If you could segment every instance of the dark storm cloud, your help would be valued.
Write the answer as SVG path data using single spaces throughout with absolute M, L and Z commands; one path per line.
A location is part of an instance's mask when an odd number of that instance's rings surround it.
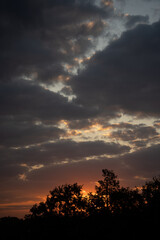
M 1 35 L 0 46 L 1 55 L 0 60 L 1 66 L 0 81 L 9 80 L 21 75 L 25 75 L 29 76 L 35 74 L 33 78 L 43 81 L 55 81 L 59 75 L 67 75 L 63 68 L 62 63 L 67 62 L 72 62 L 72 57 L 79 55 L 83 55 L 92 45 L 91 41 L 87 39 L 90 36 L 96 36 L 102 33 L 104 26 L 102 19 L 109 17 L 112 9 L 105 9 L 95 6 L 93 1 L 81 1 L 71 0 L 67 1 L 45 0 L 36 1 L 26 0 L 22 1 L 18 0 L 13 1 L 9 0 L 2 0 L 1 3 L 0 13 L 1 17 L 0 26 Z M 92 27 L 88 27 L 86 23 L 92 20 L 94 23 Z
M 159 66 L 160 58 L 160 22 L 157 22 L 151 25 L 140 25 L 132 30 L 127 31 L 117 40 L 113 42 L 105 49 L 94 56 L 90 62 L 87 69 L 76 78 L 72 82 L 73 91 L 77 94 L 78 101 L 85 105 L 98 107 L 102 112 L 117 111 L 121 111 L 129 113 L 154 114 L 160 114 L 160 99 L 159 95 L 160 89 L 160 80 L 159 82 L 160 70 Z
M 125 27 L 129 29 L 132 28 L 141 23 L 141 24 L 144 23 L 149 23 L 149 16 L 134 15 L 129 15 L 125 17 L 126 23 L 125 22 Z
M 67 157 L 71 159 L 72 156 L 79 157 L 68 152 L 68 147 L 72 153 L 75 144 L 65 144 L 59 143 L 47 146 L 43 144 L 43 151 L 40 144 L 50 140 L 57 141 L 65 132 L 55 125 L 62 119 L 73 120 L 88 118 L 98 113 L 68 101 L 68 99 L 57 93 L 52 92 L 38 85 L 38 80 L 46 83 L 59 80 L 59 75 L 64 79 L 70 74 L 64 69 L 63 64 L 75 64 L 74 57 L 82 57 L 93 45 L 90 38 L 95 38 L 102 34 L 105 27 L 104 19 L 108 18 L 114 11 L 110 8 L 102 8 L 94 5 L 94 1 L 60 0 L 37 0 L 33 1 L 29 0 L 20 1 L 2 0 L 0 4 L 0 30 L 1 34 L 0 43 L 0 63 L 1 67 L 0 76 L 0 116 L 0 144 L 1 166 L 1 177 L 8 182 L 8 179 L 18 179 L 18 174 L 23 173 L 21 163 L 33 165 L 42 161 L 45 166 L 45 161 L 50 162 L 62 160 L 65 156 L 62 150 L 64 146 Z M 35 145 L 29 149 L 28 145 Z M 108 152 L 112 151 L 108 145 Z M 37 81 L 26 81 L 33 79 Z M 77 154 L 81 151 L 77 149 Z
M 82 117 L 87 117 L 91 114 L 92 115 L 93 113 L 71 102 L 68 102 L 67 98 L 64 97 L 56 93 L 50 91 L 29 81 L 23 81 L 19 81 L 1 84 L 0 93 L 0 100 L 1 98 L 0 107 L 0 112 L 1 116 L 6 117 L 10 117 L 10 120 L 18 117 L 23 121 L 31 121 L 33 122 L 38 120 L 48 122 L 56 122 L 62 119 L 78 119 Z
M 65 131 L 61 129 L 51 126 L 46 126 L 42 124 L 37 125 L 33 123 L 29 122 L 24 123 L 26 122 L 11 119 L 9 122 L 9 120 L 5 121 L 5 122 L 1 120 L 0 123 L 1 123 L 0 128 L 0 145 L 3 146 L 8 146 L 13 147 L 18 146 L 16 147 L 40 143 L 43 142 L 48 141 L 52 139 L 56 140 L 57 139 L 65 134 Z
M 58 122 L 63 119 L 70 120 L 83 119 L 95 116 L 96 112 L 77 105 L 71 102 L 68 102 L 68 99 L 62 96 L 57 93 L 52 92 L 40 86 L 35 84 L 31 81 L 19 80 L 0 84 L 0 116 L 0 146 L 5 146 L 9 147 L 22 146 L 40 143 L 51 140 L 56 140 L 65 135 L 65 131 L 57 127 Z

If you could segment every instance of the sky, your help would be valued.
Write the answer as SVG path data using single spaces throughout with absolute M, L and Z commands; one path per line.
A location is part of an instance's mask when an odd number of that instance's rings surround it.
M 22 217 L 28 213 L 33 204 L 45 200 L 46 196 L 55 186 L 74 183 L 83 184 L 83 192 L 94 191 L 95 186 L 101 177 L 102 169 L 106 168 L 112 170 L 117 174 L 122 186 L 137 187 L 141 186 L 155 176 L 160 174 L 160 59 L 160 0 L 43 0 L 2 0 L 0 10 L 0 61 L 1 67 L 0 76 L 0 217 L 13 216 Z

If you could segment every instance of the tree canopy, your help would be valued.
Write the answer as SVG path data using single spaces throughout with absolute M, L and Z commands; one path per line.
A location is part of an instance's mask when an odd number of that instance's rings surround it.
M 148 182 L 143 186 L 141 191 L 137 188 L 133 189 L 122 187 L 121 186 L 116 174 L 112 170 L 102 169 L 102 175 L 103 179 L 99 180 L 98 183 L 95 187 L 95 193 L 89 192 L 86 197 L 82 194 L 82 190 L 83 186 L 76 183 L 72 184 L 67 184 L 60 186 L 54 188 L 46 198 L 46 202 L 40 202 L 39 204 L 35 204 L 30 210 L 31 215 L 26 216 L 32 218 L 36 217 L 59 216 L 88 216 L 100 213 L 110 214 L 114 215 L 121 214 L 129 214 L 137 212 L 141 213 L 145 209 L 151 209 L 156 208 L 157 211 L 160 212 L 160 177 L 154 177 L 152 181 Z
M 15 218 L 6 218 L 0 219 L 1 235 L 5 236 L 5 239 L 30 240 L 51 238 L 66 239 L 79 239 L 111 239 L 116 240 L 121 238 L 125 240 L 132 239 L 130 240 L 154 239 L 158 236 L 159 232 L 160 202 L 160 177 L 155 177 L 150 181 L 146 182 L 140 189 L 136 188 L 132 189 L 128 187 L 119 186 L 120 184 L 116 174 L 112 170 L 104 169 L 102 171 L 102 179 L 97 182 L 94 193 L 91 192 L 84 196 L 82 192 L 83 186 L 77 183 L 58 186 L 51 190 L 46 198 L 46 200 L 32 206 L 30 210 L 30 214 L 26 215 L 24 220 L 19 220 Z

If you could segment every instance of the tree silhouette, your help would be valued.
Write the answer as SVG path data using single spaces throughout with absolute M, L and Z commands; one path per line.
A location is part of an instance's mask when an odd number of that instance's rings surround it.
M 102 175 L 104 178 L 105 179 L 101 180 L 98 181 L 99 185 L 97 186 L 95 186 L 97 198 L 96 196 L 96 202 L 98 207 L 100 208 L 109 210 L 111 206 L 110 198 L 113 193 L 114 192 L 118 191 L 120 187 L 119 182 L 119 180 L 117 180 L 117 176 L 115 174 L 112 170 L 104 169 L 102 171 Z
M 69 238 L 70 239 L 81 239 L 106 238 L 116 240 L 119 238 L 135 240 L 136 239 L 154 239 L 159 233 L 160 201 L 160 177 L 155 177 L 144 185 L 141 190 L 122 187 L 120 185 L 116 175 L 112 170 L 104 169 L 102 171 L 103 179 L 98 181 L 98 183 L 95 187 L 95 193 L 90 192 L 87 196 L 83 196 L 82 191 L 82 185 L 78 185 L 77 183 L 64 185 L 56 187 L 50 192 L 45 201 L 34 205 L 30 210 L 30 215 L 27 215 L 25 219 L 20 221 L 16 219 L 6 218 L 0 219 L 1 234 L 3 234 L 6 238 L 4 239 L 9 239 L 13 236 L 18 240 L 24 239 L 24 240 L 49 238 L 52 235 L 54 239 L 56 232 L 59 239 Z
M 128 188 L 120 187 L 119 181 L 116 174 L 111 170 L 103 169 L 102 172 L 103 179 L 98 181 L 98 185 L 95 186 L 95 193 L 89 192 L 86 198 L 83 196 L 82 191 L 83 186 L 76 183 L 72 184 L 67 184 L 60 186 L 54 188 L 47 197 L 46 201 L 34 205 L 30 210 L 31 214 L 27 217 L 54 216 L 74 216 L 79 215 L 88 216 L 100 213 L 122 214 L 122 215 L 127 214 L 142 212 L 154 212 L 156 216 L 160 213 L 160 177 L 154 177 L 152 181 L 148 182 L 142 187 L 141 193 L 137 188 L 133 189 Z
M 127 214 L 132 212 L 136 212 L 143 206 L 143 202 L 144 202 L 142 197 L 138 189 L 131 189 L 122 187 L 118 189 L 117 190 L 112 192 L 110 197 L 110 201 L 112 209 L 112 212 L 116 214 Z
M 144 201 L 145 205 L 145 209 L 147 213 L 148 214 L 154 217 L 155 221 L 159 218 L 160 212 L 160 177 L 154 177 L 151 181 L 147 182 L 146 183 L 142 188 L 142 194 Z
M 38 203 L 40 204 L 34 204 L 32 208 L 30 209 L 30 213 L 31 212 L 33 217 L 37 217 L 43 215 L 47 215 L 47 208 L 45 203 L 43 202 Z M 29 215 L 25 216 L 27 217 L 28 216 L 29 218 Z
M 85 200 L 82 195 L 82 185 L 79 185 L 76 183 L 73 184 L 63 185 L 59 187 L 57 187 L 52 191 L 50 191 L 50 196 L 47 197 L 46 205 L 50 213 L 58 214 L 68 216 L 72 216 L 84 212 Z
M 43 216 L 50 216 L 57 215 L 68 216 L 72 216 L 80 214 L 84 214 L 86 212 L 85 208 L 86 204 L 86 198 L 83 197 L 82 192 L 82 185 L 79 185 L 76 183 L 72 184 L 66 184 L 61 186 L 55 187 L 51 192 L 50 190 L 50 195 L 48 195 L 45 203 L 41 202 L 40 201 L 39 205 L 35 204 L 30 210 L 32 217 Z
M 142 190 L 143 196 L 145 200 L 147 205 L 153 205 L 157 206 L 158 205 L 156 204 L 160 202 L 160 177 L 154 177 L 152 181 L 146 182 L 147 183 L 143 186 Z

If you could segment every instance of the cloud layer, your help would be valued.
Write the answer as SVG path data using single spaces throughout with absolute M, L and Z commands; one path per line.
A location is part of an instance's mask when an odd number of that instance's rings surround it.
M 2 1 L 1 8 L 1 20 L 0 29 L 2 36 L 0 44 L 1 54 L 1 70 L 0 81 L 7 81 L 23 75 L 37 79 L 38 81 L 51 82 L 56 81 L 59 76 L 63 74 L 64 78 L 68 76 L 63 67 L 63 64 L 68 63 L 73 63 L 74 58 L 82 55 L 92 47 L 92 42 L 88 38 L 93 36 L 94 38 L 102 32 L 105 26 L 104 27 L 103 19 L 107 18 L 112 13 L 112 9 L 109 7 L 104 10 L 89 1 L 78 1 L 74 0 L 64 1 L 63 0 L 57 1 L 44 0 L 36 1 L 25 0 L 22 2 L 19 0 L 14 1 L 14 3 L 10 0 Z
M 160 38 L 160 21 L 151 25 L 139 25 L 134 29 L 126 32 L 117 40 L 113 42 L 104 50 L 98 53 L 91 59 L 87 69 L 75 79 L 72 82 L 72 86 L 74 91 L 78 97 L 77 102 L 80 102 L 85 105 L 90 106 L 95 106 L 105 113 L 105 110 L 109 112 L 114 111 L 122 111 L 125 113 L 138 114 L 146 114 L 150 115 L 159 114 L 160 105 L 159 104 L 159 94 L 160 86 L 159 82 L 160 68 L 159 70 L 160 52 L 159 44 Z

